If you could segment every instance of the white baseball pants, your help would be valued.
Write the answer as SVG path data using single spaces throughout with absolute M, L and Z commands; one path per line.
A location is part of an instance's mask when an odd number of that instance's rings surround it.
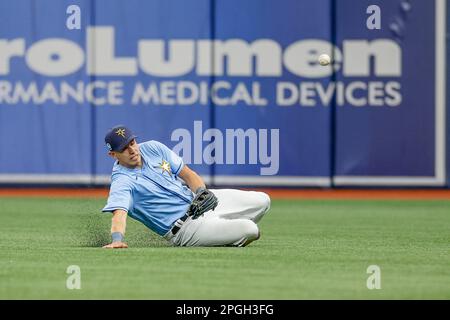
M 215 194 L 218 199 L 218 204 L 214 211 L 209 211 L 205 213 L 200 217 L 196 219 L 188 218 L 183 224 L 175 236 L 167 238 L 174 246 L 244 246 L 253 241 L 259 238 L 259 229 L 256 223 L 266 214 L 270 207 L 270 198 L 266 193 L 253 191 L 245 191 L 233 189 L 209 189 Z

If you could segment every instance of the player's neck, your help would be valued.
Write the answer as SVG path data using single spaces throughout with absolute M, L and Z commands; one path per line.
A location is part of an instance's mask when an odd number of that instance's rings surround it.
M 129 169 L 143 168 L 142 167 L 142 163 L 143 165 L 142 159 L 141 157 L 138 164 L 133 166 L 134 165 L 129 165 L 121 162 L 119 161 L 118 161 L 120 165 Z

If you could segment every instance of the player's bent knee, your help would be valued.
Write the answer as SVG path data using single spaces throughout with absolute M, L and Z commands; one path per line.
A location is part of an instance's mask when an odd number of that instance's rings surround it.
M 260 204 L 261 206 L 265 211 L 266 212 L 270 209 L 271 201 L 271 200 L 268 194 L 264 193 L 265 192 L 260 192 L 260 196 L 261 200 Z

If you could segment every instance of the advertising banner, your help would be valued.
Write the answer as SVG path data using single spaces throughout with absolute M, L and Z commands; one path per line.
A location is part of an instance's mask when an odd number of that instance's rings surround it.
M 445 185 L 445 0 L 379 1 L 375 7 L 368 1 L 224 0 L 208 1 L 157 0 L 39 1 L 0 1 L 0 183 L 55 183 L 108 184 L 113 161 L 103 141 L 106 130 L 120 123 L 132 129 L 138 137 L 138 141 L 157 140 L 167 145 L 210 184 L 227 185 L 309 186 L 358 185 Z M 325 67 L 317 63 L 320 54 L 329 54 L 333 61 Z M 378 13 L 381 22 L 378 28 L 375 18 Z

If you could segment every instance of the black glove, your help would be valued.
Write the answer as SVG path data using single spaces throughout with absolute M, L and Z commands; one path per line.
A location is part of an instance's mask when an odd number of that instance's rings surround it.
M 187 214 L 188 216 L 192 216 L 192 219 L 196 219 L 204 213 L 210 210 L 214 210 L 218 204 L 218 200 L 214 193 L 203 187 L 196 190 L 196 195 L 193 200 L 188 209 Z

